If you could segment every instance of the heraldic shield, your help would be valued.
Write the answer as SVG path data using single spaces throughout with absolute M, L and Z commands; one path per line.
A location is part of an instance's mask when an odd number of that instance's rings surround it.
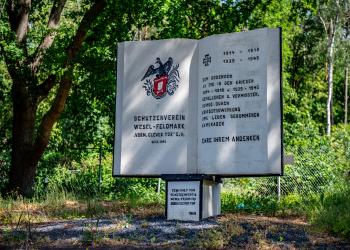
M 150 65 L 147 70 L 145 74 L 141 80 L 142 81 L 147 80 L 143 83 L 143 87 L 148 95 L 150 95 L 157 99 L 160 99 L 169 94 L 170 96 L 174 94 L 178 86 L 179 78 L 180 78 L 178 69 L 180 64 L 173 66 L 173 61 L 172 57 L 169 57 L 168 61 L 163 64 L 160 59 L 161 58 L 156 58 L 156 64 L 160 65 L 156 68 L 154 65 Z M 151 76 L 156 75 L 152 82 Z
M 167 92 L 168 77 L 166 76 L 162 76 L 158 78 L 156 78 L 154 79 L 153 92 L 154 96 L 158 99 L 158 98 L 162 98 Z

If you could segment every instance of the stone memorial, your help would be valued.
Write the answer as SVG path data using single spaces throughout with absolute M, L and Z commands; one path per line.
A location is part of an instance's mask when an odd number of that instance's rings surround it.
M 281 53 L 281 29 L 264 28 L 252 31 L 208 36 L 200 40 L 184 39 L 172 39 L 152 41 L 123 42 L 118 44 L 115 143 L 114 152 L 113 175 L 121 177 L 161 177 L 166 180 L 167 192 L 167 219 L 196 220 L 220 214 L 220 177 L 281 175 L 283 170 L 282 134 Z

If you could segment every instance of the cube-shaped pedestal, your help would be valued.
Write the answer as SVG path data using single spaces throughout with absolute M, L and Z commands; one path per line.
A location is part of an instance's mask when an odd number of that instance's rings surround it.
M 175 180 L 166 180 L 166 214 L 167 220 L 196 221 L 209 217 L 219 215 L 221 212 L 221 204 L 220 197 L 221 183 L 205 179 L 195 180 L 185 179 L 181 180 L 177 179 Z

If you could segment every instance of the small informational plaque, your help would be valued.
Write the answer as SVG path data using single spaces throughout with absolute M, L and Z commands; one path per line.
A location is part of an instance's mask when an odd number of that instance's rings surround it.
M 282 128 L 281 59 L 281 29 L 264 28 L 252 31 L 208 36 L 200 40 L 182 39 L 172 39 L 153 41 L 125 42 L 118 44 L 118 52 L 115 141 L 113 176 L 160 176 L 164 174 L 198 174 L 232 176 L 282 175 Z
M 200 181 L 169 181 L 167 191 L 167 209 L 166 207 L 167 215 L 167 220 L 200 221 Z

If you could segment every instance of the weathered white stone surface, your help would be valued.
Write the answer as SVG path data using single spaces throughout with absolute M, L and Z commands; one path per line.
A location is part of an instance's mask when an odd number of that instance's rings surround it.
M 114 175 L 157 176 L 164 174 L 200 174 L 233 176 L 242 175 L 259 175 L 280 174 L 282 170 L 281 89 L 281 77 L 280 29 L 271 29 L 265 28 L 247 32 L 214 35 L 201 40 L 177 39 L 120 43 L 118 47 L 118 63 L 115 149 L 114 156 Z M 144 75 L 152 64 L 155 69 L 159 65 L 159 60 L 164 64 L 172 57 L 172 67 L 178 65 L 179 78 L 175 92 L 157 98 L 146 92 Z M 165 90 L 166 80 L 155 79 L 155 74 L 148 78 L 149 83 L 158 94 Z

